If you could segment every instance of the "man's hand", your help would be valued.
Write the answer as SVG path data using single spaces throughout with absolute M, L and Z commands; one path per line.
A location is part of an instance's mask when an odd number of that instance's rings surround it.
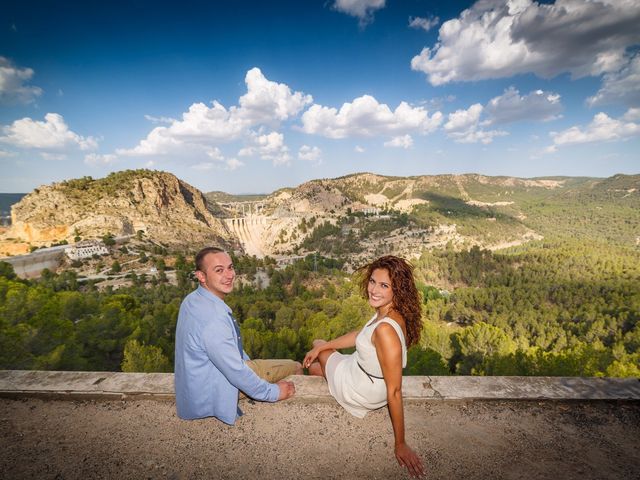
M 295 395 L 295 386 L 293 382 L 281 380 L 281 381 L 277 382 L 280 391 L 278 401 L 284 400 L 289 398 Z

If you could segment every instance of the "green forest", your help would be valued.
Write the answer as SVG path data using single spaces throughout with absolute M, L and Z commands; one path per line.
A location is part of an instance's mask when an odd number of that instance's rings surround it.
M 595 238 L 588 242 L 566 238 L 534 242 L 497 253 L 475 247 L 460 252 L 450 248 L 426 251 L 413 263 L 423 302 L 424 331 L 419 344 L 411 349 L 405 375 L 523 375 L 640 377 L 640 256 L 637 249 Z M 17 278 L 9 264 L 0 261 L 0 369 L 23 369 L 147 372 L 172 372 L 175 328 L 180 302 L 195 286 L 192 263 L 178 253 L 175 265 L 177 285 L 168 283 L 162 270 L 157 278 L 132 277 L 132 285 L 114 291 L 80 279 L 71 270 L 56 274 L 45 271 L 41 279 L 28 281 Z M 315 338 L 332 338 L 362 326 L 373 313 L 366 300 L 359 295 L 353 276 L 345 273 L 342 261 L 313 255 L 279 270 L 274 260 L 243 256 L 233 258 L 238 275 L 235 291 L 226 298 L 241 326 L 245 349 L 252 358 L 288 358 L 301 360 Z M 267 287 L 257 288 L 256 276 L 269 278 Z

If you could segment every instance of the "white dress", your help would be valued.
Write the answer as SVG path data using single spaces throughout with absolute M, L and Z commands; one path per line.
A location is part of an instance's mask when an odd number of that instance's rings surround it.
M 385 317 L 374 323 L 375 315 L 356 336 L 356 351 L 350 355 L 345 355 L 335 351 L 329 358 L 326 365 L 326 374 L 329 390 L 332 395 L 348 412 L 357 417 L 362 418 L 370 411 L 387 405 L 387 393 L 385 381 L 382 377 L 382 372 L 375 347 L 370 340 L 374 331 L 381 323 L 388 323 L 395 329 L 401 342 L 402 348 L 402 367 L 406 367 L 407 357 L 406 343 L 402 329 L 398 323 L 391 318 Z

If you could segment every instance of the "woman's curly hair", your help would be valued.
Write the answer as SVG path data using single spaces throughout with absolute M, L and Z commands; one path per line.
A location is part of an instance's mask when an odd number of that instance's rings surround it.
M 374 269 L 385 269 L 389 274 L 393 296 L 393 307 L 405 320 L 407 335 L 407 348 L 419 342 L 422 328 L 421 304 L 413 273 L 413 266 L 402 258 L 390 255 L 379 258 L 370 263 L 359 268 L 358 272 L 360 276 L 359 283 L 360 289 L 364 298 L 368 298 L 368 284 Z

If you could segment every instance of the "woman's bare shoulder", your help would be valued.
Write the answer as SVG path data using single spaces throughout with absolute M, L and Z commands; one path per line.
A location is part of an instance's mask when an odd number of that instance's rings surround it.
M 372 335 L 371 339 L 374 346 L 383 345 L 395 346 L 396 342 L 398 345 L 396 346 L 400 347 L 401 341 L 399 334 L 395 327 L 391 325 L 388 321 L 379 321 Z
M 402 327 L 404 327 L 406 323 L 404 318 L 399 312 L 394 309 L 391 309 L 387 314 L 387 318 L 391 319 L 397 323 Z

